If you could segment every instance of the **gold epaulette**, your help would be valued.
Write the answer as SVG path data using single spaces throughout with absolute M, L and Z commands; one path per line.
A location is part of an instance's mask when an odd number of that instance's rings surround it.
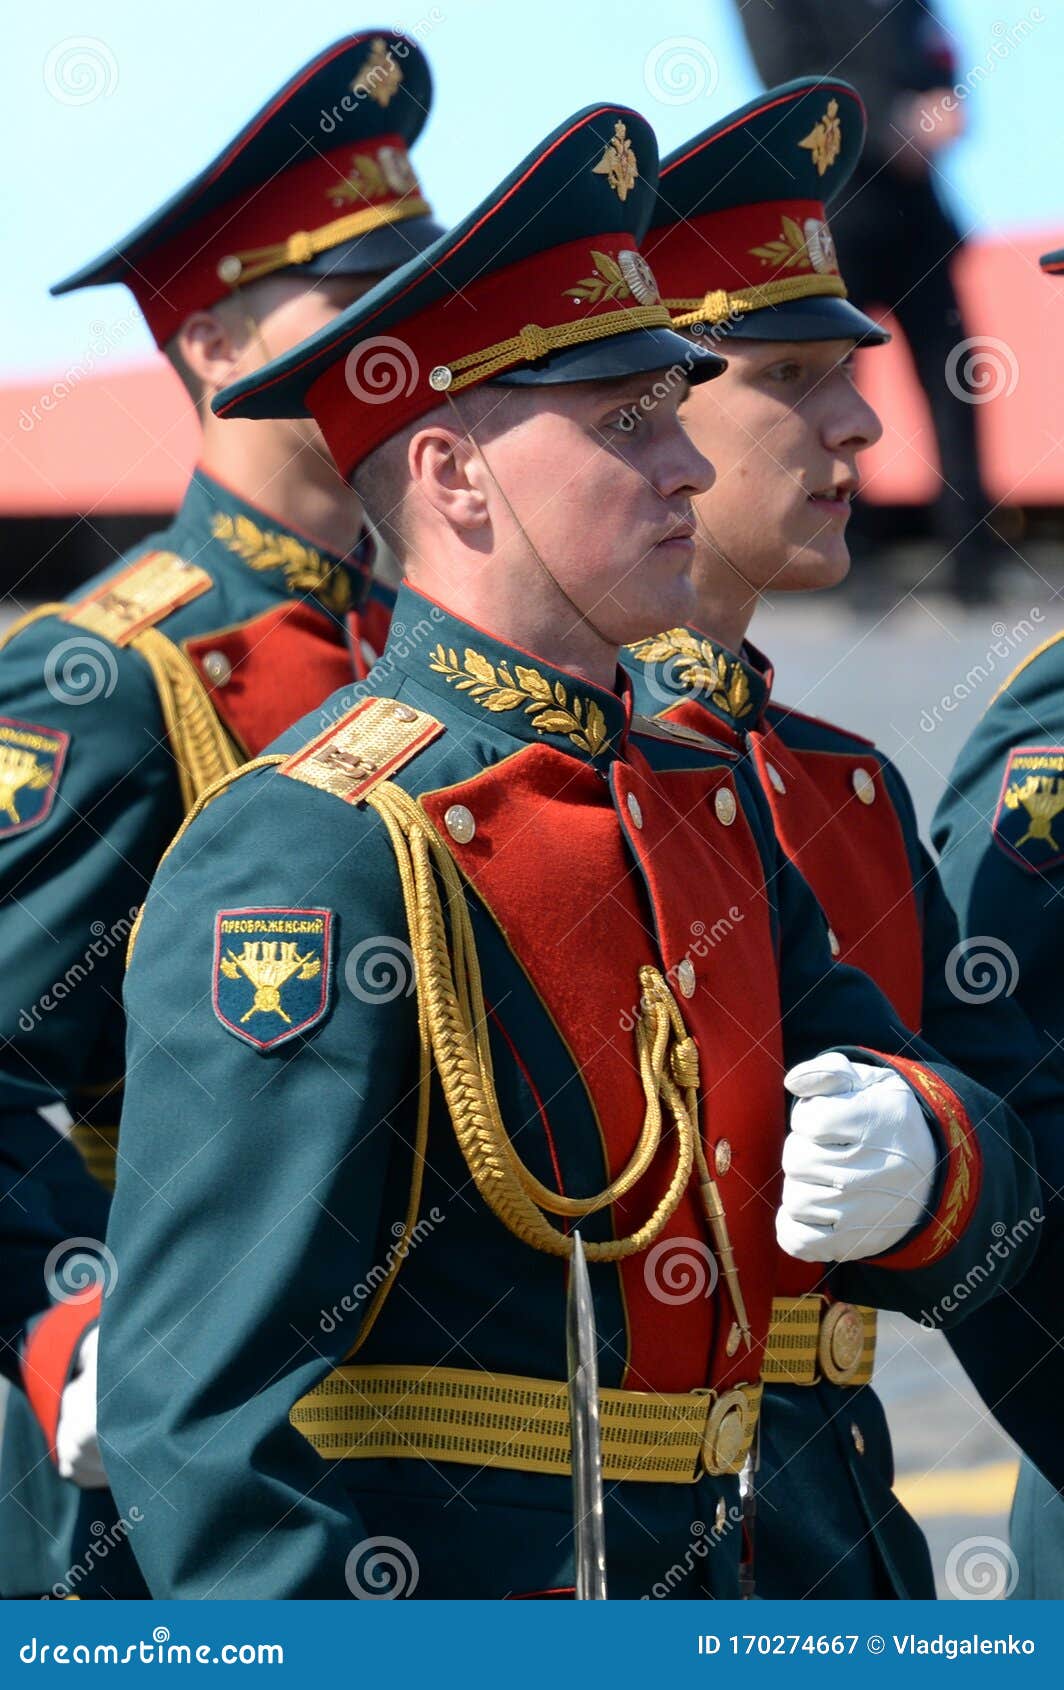
M 427 713 L 394 699 L 370 698 L 364 700 L 281 764 L 278 772 L 330 793 L 347 803 L 358 803 L 381 782 L 390 778 L 420 751 L 445 731 L 443 723 Z
M 62 619 L 121 646 L 129 645 L 144 630 L 153 627 L 167 615 L 202 595 L 213 586 L 212 577 L 204 570 L 168 550 L 148 553 L 80 599 L 63 608 Z
M 120 647 L 136 650 L 151 670 L 179 779 L 183 807 L 187 814 L 203 791 L 240 764 L 240 757 L 219 718 L 196 669 L 184 652 L 155 626 L 159 621 L 212 588 L 211 575 L 169 551 L 150 552 L 79 600 L 56 609 L 61 620 Z
M 631 731 L 642 735 L 685 744 L 719 755 L 728 760 L 735 761 L 739 754 L 713 737 L 662 717 L 650 717 L 634 712 L 631 721 Z

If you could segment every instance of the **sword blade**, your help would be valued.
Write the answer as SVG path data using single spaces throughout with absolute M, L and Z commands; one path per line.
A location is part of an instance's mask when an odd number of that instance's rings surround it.
M 594 1310 L 585 1254 L 580 1233 L 575 1231 L 566 1310 L 566 1333 L 572 1460 L 574 1524 L 575 1595 L 577 1599 L 607 1599 L 597 1349 Z

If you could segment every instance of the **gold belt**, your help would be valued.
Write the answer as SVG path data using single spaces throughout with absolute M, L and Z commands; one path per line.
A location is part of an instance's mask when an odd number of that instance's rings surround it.
M 876 1310 L 867 1307 L 832 1301 L 816 1293 L 800 1298 L 774 1298 L 761 1378 L 762 1384 L 808 1386 L 825 1379 L 839 1385 L 856 1386 L 868 1383 L 872 1376 L 876 1342 Z
M 568 1394 L 565 1382 L 441 1367 L 350 1365 L 336 1369 L 292 1407 L 290 1421 L 324 1459 L 337 1460 L 403 1457 L 451 1461 L 470 1465 L 566 1475 L 571 1473 Z M 612 1388 L 599 1389 L 603 1475 L 606 1479 L 691 1484 L 704 1473 L 719 1475 L 739 1472 L 752 1443 L 761 1397 L 761 1385 L 742 1384 L 720 1393 L 708 1390 L 663 1395 Z

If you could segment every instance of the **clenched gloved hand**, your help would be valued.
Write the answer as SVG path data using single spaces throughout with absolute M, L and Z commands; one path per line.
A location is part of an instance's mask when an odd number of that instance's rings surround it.
M 60 1474 L 84 1489 L 107 1488 L 108 1480 L 103 1468 L 96 1433 L 97 1357 L 99 1330 L 95 1325 L 86 1335 L 80 1347 L 74 1374 L 63 1391 L 56 1434 L 57 1463 Z

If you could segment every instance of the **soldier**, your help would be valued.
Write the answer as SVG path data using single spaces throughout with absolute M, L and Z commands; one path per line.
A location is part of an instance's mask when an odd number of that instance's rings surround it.
M 1064 1034 L 1064 1013 L 1058 979 L 1061 865 L 1064 860 L 1064 667 L 1064 641 L 1060 632 L 1045 641 L 1007 677 L 960 753 L 934 818 L 932 836 L 941 853 L 941 875 L 961 927 L 997 991 L 1009 991 L 1027 1012 L 1049 1050 L 1058 1054 Z M 1017 1598 L 1064 1597 L 1064 1470 L 1057 1407 L 1064 1382 L 1060 1291 L 1063 1257 L 1060 1193 L 1064 1188 L 1064 1156 L 1059 1130 L 1038 1135 L 1035 1148 L 1049 1209 L 1037 1261 L 1017 1293 L 982 1313 L 958 1332 L 954 1346 L 988 1405 L 1029 1459 L 1021 1465 L 1012 1514 L 1011 1539 L 1018 1561 Z M 1064 249 L 1043 255 L 1040 266 L 1049 275 L 1064 274 Z
M 123 1156 L 108 1240 L 120 1272 L 102 1313 L 101 1436 L 119 1505 L 152 1513 L 136 1549 L 154 1596 L 183 1597 L 507 1596 L 573 1590 L 565 1348 L 565 1269 L 579 1222 L 596 1304 L 610 1589 L 615 1596 L 737 1594 L 737 1476 L 752 1443 L 770 1304 L 788 1063 L 796 1150 L 781 1197 L 794 1250 L 837 1257 L 852 1295 L 916 1309 L 934 1292 L 955 1233 L 974 1236 L 1016 1198 L 1007 1113 L 907 1037 L 870 981 L 833 965 L 806 886 L 778 855 L 761 799 L 735 784 L 732 754 L 682 731 L 631 722 L 619 646 L 690 606 L 691 500 L 712 473 L 678 423 L 678 404 L 720 361 L 674 335 L 638 243 L 651 213 L 658 167 L 652 131 L 632 110 L 599 104 L 564 123 L 450 234 L 314 338 L 218 399 L 221 416 L 315 416 L 336 462 L 406 563 L 393 638 L 371 676 L 372 696 L 324 728 L 316 713 L 211 796 L 169 853 L 148 898 L 126 985 L 130 1037 Z M 406 371 L 384 404 L 353 403 L 350 377 L 384 336 L 403 346 Z M 985 1111 L 1005 1138 L 974 1132 Z
M 718 479 L 697 501 L 696 620 L 636 644 L 627 655 L 639 709 L 717 736 L 743 755 L 761 783 L 781 846 L 802 871 L 823 906 L 831 951 L 874 978 L 902 1018 L 965 1070 L 1024 1110 L 1029 1122 L 1051 1123 L 1060 1093 L 1038 1067 L 1031 1031 L 1007 1002 L 987 1017 L 958 1000 L 957 929 L 920 836 L 902 776 L 873 744 L 850 730 L 815 720 L 772 700 L 772 664 L 743 640 L 755 607 L 764 591 L 812 591 L 841 581 L 848 569 L 846 523 L 860 452 L 879 437 L 879 421 L 853 384 L 854 347 L 887 337 L 846 299 L 824 208 L 844 188 L 861 151 L 865 120 L 857 93 L 841 80 L 802 79 L 769 92 L 682 146 L 663 164 L 659 202 L 646 250 L 677 326 L 727 349 L 729 369 L 712 391 L 694 393 L 683 412 L 692 436 L 716 465 Z M 870 1383 L 875 1314 L 866 1310 L 868 1346 L 862 1367 L 838 1368 L 825 1346 L 819 1365 L 800 1376 L 788 1353 L 788 1334 L 797 1323 L 835 1321 L 837 1282 L 816 1266 L 784 1260 L 770 1333 L 762 1426 L 756 1566 L 757 1590 L 766 1597 L 933 1596 L 934 1586 L 924 1537 L 892 1493 L 893 1464 L 885 1417 Z M 923 1318 L 944 1326 L 967 1312 L 964 1287 L 953 1307 L 928 1304 Z M 1028 1218 L 1019 1246 L 1030 1255 L 1039 1224 Z M 987 1232 L 982 1247 L 997 1273 L 996 1234 Z M 802 1518 L 816 1522 L 810 1533 L 794 1531 Z
M 388 595 L 371 582 L 373 551 L 355 494 L 339 479 L 313 424 L 291 421 L 221 426 L 208 403 L 223 384 L 306 336 L 439 234 L 406 155 L 427 119 L 432 83 L 421 49 L 401 36 L 362 30 L 319 54 L 285 85 L 210 165 L 128 237 L 53 291 L 124 281 L 197 408 L 204 435 L 199 463 L 175 520 L 67 603 L 34 610 L 9 632 L 0 666 L 0 861 L 6 961 L 0 1089 L 6 1174 L 0 1223 L 5 1249 L 22 1246 L 4 1275 L 4 1371 L 29 1394 L 11 1399 L 2 1487 L 11 1521 L 0 1533 L 0 1589 L 7 1595 L 38 1595 L 81 1567 L 80 1594 L 95 1586 L 126 1594 L 138 1581 L 128 1556 L 116 1548 L 90 1579 L 77 1546 L 104 1502 L 75 1488 L 103 1485 L 94 1431 L 94 1302 L 86 1246 L 103 1237 L 119 1119 L 124 1032 L 119 1000 L 126 935 L 161 853 L 197 793 L 365 668 L 383 641 Z M 61 1098 L 75 1121 L 66 1141 L 37 1112 Z M 25 1321 L 49 1310 L 23 1344 Z

